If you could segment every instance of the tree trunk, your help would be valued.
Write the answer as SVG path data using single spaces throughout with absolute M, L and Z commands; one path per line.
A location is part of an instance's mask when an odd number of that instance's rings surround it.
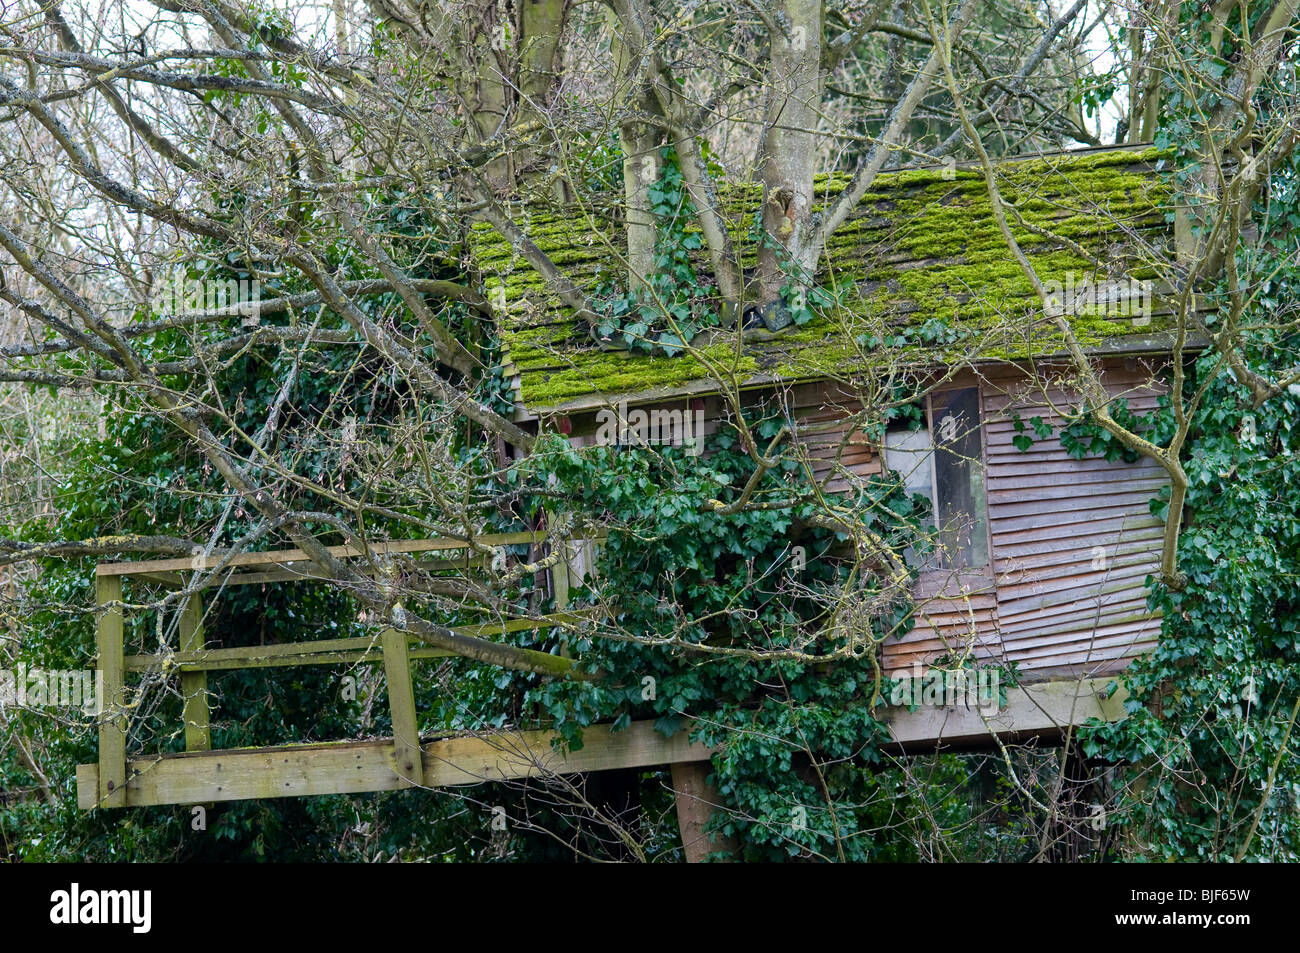
M 822 90 L 821 64 L 822 48 L 822 4 L 817 0 L 784 0 L 780 13 L 784 20 L 785 35 L 775 31 L 771 38 L 771 85 L 768 94 L 762 168 L 764 195 L 762 221 L 768 237 L 759 253 L 759 303 L 765 307 L 776 301 L 787 278 L 782 261 L 797 260 L 805 238 L 813 200 L 813 184 L 818 146 L 816 133 Z
M 646 123 L 630 120 L 620 123 L 619 136 L 623 159 L 628 282 L 629 290 L 635 290 L 644 287 L 653 269 L 656 229 L 648 194 L 649 187 L 659 178 L 659 132 Z M 626 44 L 618 38 L 616 17 L 611 16 L 611 26 L 615 29 L 612 42 L 615 61 L 616 87 L 620 95 L 618 106 L 623 113 L 653 113 L 655 105 L 640 82 L 641 64 L 634 62 Z

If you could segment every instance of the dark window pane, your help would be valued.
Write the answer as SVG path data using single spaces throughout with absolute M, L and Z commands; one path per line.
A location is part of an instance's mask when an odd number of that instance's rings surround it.
M 981 446 L 978 388 L 967 388 L 934 394 L 932 398 L 932 431 L 935 448 L 935 499 L 939 549 L 938 560 L 941 568 L 976 568 L 986 566 L 989 561 L 986 525 L 986 503 L 983 460 Z

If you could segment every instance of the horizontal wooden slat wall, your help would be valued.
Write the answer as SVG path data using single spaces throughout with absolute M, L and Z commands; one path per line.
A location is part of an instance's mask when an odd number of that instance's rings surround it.
M 918 597 L 914 628 L 900 638 L 889 638 L 883 650 L 885 671 L 908 669 L 946 655 L 1015 662 L 1026 681 L 1064 674 L 1108 674 L 1123 668 L 1131 658 L 1154 647 L 1160 620 L 1147 611 L 1145 578 L 1158 568 L 1163 523 L 1150 514 L 1149 502 L 1167 481 L 1162 469 L 1146 461 L 1109 463 L 1097 457 L 1072 459 L 1060 445 L 1061 416 L 1079 406 L 1079 393 L 1061 380 L 1052 380 L 1051 368 L 1036 367 L 1035 376 L 1050 383 L 1045 394 L 1023 371 L 1010 367 L 980 375 L 992 568 L 987 577 L 922 578 L 920 587 L 943 596 Z M 1129 408 L 1140 415 L 1154 408 L 1160 391 L 1151 368 L 1133 360 L 1116 359 L 1103 369 L 1110 395 L 1127 399 Z M 1053 434 L 1022 451 L 1014 445 L 1014 413 L 1018 411 L 1029 435 L 1034 416 L 1052 426 Z M 950 595 L 964 586 L 966 595 Z
M 1160 620 L 1147 612 L 1145 578 L 1158 568 L 1163 522 L 1150 514 L 1149 503 L 1166 481 L 1163 471 L 1148 461 L 1109 463 L 1097 457 L 1072 459 L 1058 442 L 1062 421 L 1054 410 L 1078 407 L 1079 393 L 1060 380 L 1046 390 L 1028 385 L 1023 374 L 1011 369 L 988 377 L 983 385 L 989 519 L 996 588 L 996 620 L 1003 658 L 1015 662 L 1028 680 L 1068 673 L 1104 674 L 1119 670 L 1134 656 L 1154 647 Z M 1112 397 L 1125 397 L 1131 410 L 1139 414 L 1154 409 L 1160 390 L 1151 369 L 1136 361 L 1115 360 L 1105 367 L 1104 381 Z M 1053 427 L 1053 434 L 1022 451 L 1013 445 L 1015 411 L 1027 425 L 1036 416 Z
M 1146 611 L 1145 577 L 1157 569 L 1163 522 L 1149 513 L 1149 502 L 1167 481 L 1162 470 L 1147 461 L 1109 463 L 1097 457 L 1072 459 L 1058 443 L 1062 421 L 1051 404 L 1067 412 L 1079 406 L 1079 395 L 1065 383 L 1055 382 L 1046 393 L 1016 367 L 980 374 L 992 567 L 987 573 L 924 579 L 918 596 L 914 627 L 901 637 L 890 637 L 883 648 L 884 670 L 894 672 L 944 656 L 1015 662 L 1027 681 L 1063 674 L 1109 674 L 1122 668 L 1131 658 L 1154 647 L 1160 620 Z M 814 476 L 829 493 L 849 489 L 853 480 L 875 478 L 882 470 L 881 454 L 848 422 L 858 407 L 834 383 L 822 382 L 787 387 L 782 394 L 795 445 L 806 454 Z M 1151 369 L 1132 359 L 1113 359 L 1104 370 L 1111 396 L 1126 397 L 1130 409 L 1141 414 L 1154 408 L 1160 390 Z M 1022 451 L 1013 445 L 1015 411 L 1027 425 L 1035 416 L 1052 426 L 1053 434 Z M 704 399 L 704 433 L 714 433 L 732 415 L 724 402 L 713 396 Z M 577 446 L 595 442 L 589 417 L 570 439 Z M 579 572 L 587 568 L 589 553 L 576 553 Z M 1040 366 L 1034 372 L 1041 379 L 1051 371 Z
M 1000 658 L 1001 650 L 997 619 L 996 596 L 990 585 L 984 590 L 957 597 L 938 596 L 917 598 L 914 612 L 915 626 L 899 638 L 889 637 L 882 649 L 882 666 L 886 672 L 911 671 L 914 664 L 924 666 L 941 656 L 951 660 L 968 659 L 983 662 Z
M 794 434 L 794 442 L 807 459 L 815 480 L 825 492 L 842 492 L 853 488 L 852 483 L 880 475 L 882 466 L 879 454 L 861 431 L 853 427 L 852 419 L 861 406 L 851 394 L 843 393 L 833 381 L 793 386 L 786 392 L 785 401 Z

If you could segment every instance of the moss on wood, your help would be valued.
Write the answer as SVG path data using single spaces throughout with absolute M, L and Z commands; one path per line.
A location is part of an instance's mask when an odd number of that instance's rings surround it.
M 596 393 L 615 395 L 682 386 L 711 377 L 707 364 L 714 361 L 743 381 L 757 376 L 808 379 L 858 368 L 873 355 L 859 342 L 866 327 L 913 328 L 936 318 L 983 338 L 982 357 L 1011 359 L 1061 350 L 1061 337 L 1010 254 L 994 222 L 981 173 L 975 170 L 916 169 L 883 174 L 828 243 L 817 281 L 836 291 L 840 305 L 805 325 L 760 340 L 716 333 L 699 360 L 687 354 L 671 358 L 600 350 L 531 266 L 488 226 L 475 227 L 471 252 L 490 300 L 507 303 L 503 334 L 510 360 L 520 375 L 522 400 L 532 408 L 551 407 Z M 1142 242 L 1164 243 L 1169 235 L 1161 205 L 1167 192 L 1153 165 L 1159 154 L 1152 150 L 1116 150 L 1003 162 L 999 170 L 1001 190 L 1026 225 L 1013 224 L 1013 231 L 1043 280 L 1103 282 L 1151 277 L 1139 250 Z M 621 235 L 608 221 L 589 211 L 534 210 L 521 222 L 530 237 L 582 287 L 593 288 L 600 268 L 617 270 Z M 755 185 L 727 188 L 721 201 L 743 264 L 752 265 L 756 251 L 744 239 L 761 193 Z M 1084 345 L 1160 329 L 1159 320 L 1144 325 L 1087 314 L 1070 316 L 1073 329 Z M 843 191 L 849 177 L 830 174 L 817 179 L 818 198 L 824 204 Z

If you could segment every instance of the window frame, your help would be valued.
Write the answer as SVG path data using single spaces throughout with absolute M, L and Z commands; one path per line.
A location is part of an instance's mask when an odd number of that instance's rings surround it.
M 931 445 L 927 462 L 930 469 L 930 500 L 932 514 L 937 526 L 939 511 L 939 485 L 936 462 L 939 447 L 935 432 L 935 396 L 962 390 L 974 390 L 976 395 L 976 427 L 979 437 L 979 463 L 984 473 L 984 498 L 982 519 L 988 555 L 987 563 L 979 567 L 928 568 L 919 570 L 914 590 L 917 597 L 955 597 L 994 590 L 994 551 L 989 513 L 988 491 L 988 456 L 984 389 L 973 375 L 961 375 L 926 393 L 924 400 L 925 419 Z M 888 451 L 882 445 L 882 455 Z

